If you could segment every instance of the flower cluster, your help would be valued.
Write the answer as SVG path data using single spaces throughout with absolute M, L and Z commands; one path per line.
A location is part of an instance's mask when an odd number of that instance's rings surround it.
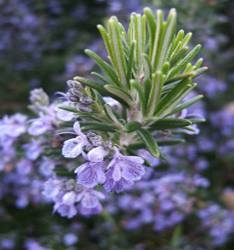
M 122 220 L 124 225 L 127 229 L 138 229 L 145 225 L 151 225 L 155 231 L 162 231 L 172 227 L 181 222 L 189 215 L 193 212 L 194 207 L 199 200 L 199 196 L 194 197 L 194 193 L 199 189 L 203 189 L 207 188 L 209 184 L 208 180 L 198 175 L 192 176 L 181 172 L 179 173 L 169 173 L 164 176 L 152 178 L 152 173 L 147 176 L 146 178 L 135 185 L 133 189 L 126 194 L 121 195 L 118 199 L 116 205 L 122 211 L 124 211 Z
M 208 206 L 198 211 L 198 217 L 202 220 L 203 228 L 209 232 L 209 235 L 213 243 L 213 245 L 218 246 L 223 245 L 228 239 L 233 232 L 234 228 L 234 213 L 220 207 L 219 205 L 215 204 L 208 204 Z M 219 229 L 222 228 L 222 230 Z

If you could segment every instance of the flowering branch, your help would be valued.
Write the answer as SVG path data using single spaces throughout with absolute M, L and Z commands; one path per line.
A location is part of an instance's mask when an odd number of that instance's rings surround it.
M 163 157 L 159 147 L 166 145 L 176 144 L 182 141 L 181 134 L 186 133 L 190 134 L 197 132 L 195 124 L 204 120 L 188 113 L 187 108 L 200 99 L 200 95 L 191 98 L 187 96 L 197 85 L 192 81 L 196 76 L 204 71 L 207 67 L 202 67 L 202 59 L 192 63 L 200 49 L 200 44 L 190 50 L 187 46 L 192 34 L 185 35 L 183 30 L 176 33 L 176 13 L 174 9 L 170 11 L 166 20 L 160 10 L 155 15 L 150 9 L 146 8 L 143 15 L 133 13 L 130 18 L 130 23 L 127 31 L 116 17 L 111 17 L 107 23 L 106 29 L 100 25 L 98 27 L 107 50 L 107 56 L 106 61 L 90 50 L 85 51 L 94 60 L 101 69 L 102 73 L 93 72 L 94 78 L 84 78 L 78 76 L 67 82 L 68 90 L 61 98 L 50 103 L 47 95 L 40 89 L 32 91 L 30 108 L 39 116 L 25 124 L 23 134 L 27 132 L 32 138 L 30 143 L 23 145 L 28 152 L 28 158 L 36 163 L 43 161 L 43 175 L 48 164 L 51 168 L 45 175 L 48 179 L 45 184 L 43 193 L 46 198 L 54 202 L 54 211 L 58 211 L 61 215 L 70 218 L 78 213 L 87 215 L 99 213 L 102 209 L 101 201 L 105 198 L 105 192 L 119 192 L 128 189 L 136 182 L 142 179 L 146 171 L 145 165 L 154 165 L 155 158 Z M 56 159 L 56 163 L 51 165 L 50 158 L 52 154 L 52 160 Z M 62 157 L 58 151 L 62 147 Z M 55 145 L 49 141 L 55 139 Z M 6 158 L 6 163 L 11 162 Z

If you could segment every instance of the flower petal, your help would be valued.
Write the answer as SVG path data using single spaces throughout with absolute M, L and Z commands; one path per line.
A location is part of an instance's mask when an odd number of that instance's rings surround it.
M 76 121 L 73 126 L 73 129 L 77 135 L 80 135 L 81 133 L 80 125 L 78 121 Z
M 63 156 L 67 158 L 75 158 L 81 154 L 83 146 L 83 143 L 79 140 L 77 139 L 79 138 L 71 138 L 73 139 L 66 140 L 63 145 L 62 152 Z
M 130 161 L 137 164 L 143 164 L 144 163 L 144 159 L 142 157 L 136 156 L 123 156 L 122 158 L 126 160 Z
M 144 174 L 145 172 L 144 166 L 140 164 L 137 164 L 131 161 L 123 161 L 119 164 L 121 165 L 122 173 L 122 177 L 127 180 L 132 181 L 140 180 Z
M 105 174 L 103 170 L 103 166 L 101 165 L 99 165 L 96 167 L 100 169 L 97 169 L 98 183 L 103 184 L 105 182 L 106 178 Z
M 78 167 L 77 174 L 77 180 L 79 184 L 81 184 L 86 187 L 91 188 L 95 186 L 99 183 L 98 176 L 98 171 L 100 170 L 91 164 L 87 163 L 86 163 L 82 165 L 81 164 L 80 169 Z
M 91 149 L 87 155 L 89 161 L 94 162 L 99 162 L 103 161 L 104 157 L 108 154 L 107 153 L 102 146 L 98 146 L 100 147 L 93 148 L 92 151 Z
M 112 173 L 112 177 L 115 182 L 120 180 L 122 176 L 121 171 L 121 170 L 120 166 L 116 164 L 117 165 L 113 166 Z
M 73 191 L 69 191 L 71 192 L 67 192 L 63 197 L 62 200 L 63 204 L 68 205 L 73 205 L 75 203 L 76 199 L 76 193 Z
M 86 192 L 81 202 L 81 205 L 86 208 L 96 208 L 94 207 L 98 206 L 99 202 L 96 196 L 89 192 Z
M 28 129 L 28 133 L 31 135 L 36 136 L 40 135 L 46 132 L 47 132 L 50 127 L 48 123 L 46 123 L 43 119 L 37 118 L 39 119 L 35 119 L 31 124 Z

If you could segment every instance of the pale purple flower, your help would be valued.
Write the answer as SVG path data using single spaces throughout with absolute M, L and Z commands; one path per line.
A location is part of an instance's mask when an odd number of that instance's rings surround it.
M 197 214 L 198 216 L 201 220 L 203 229 L 205 229 L 208 233 L 214 245 L 217 246 L 223 245 L 229 238 L 234 231 L 234 213 L 216 204 L 212 203 L 207 206 L 207 207 L 200 210 Z
M 69 158 L 75 158 L 80 155 L 83 149 L 84 143 L 84 142 L 81 137 L 76 137 L 78 138 L 73 138 L 65 141 L 62 149 L 62 153 L 64 157 Z
M 100 200 L 106 199 L 105 198 L 104 194 L 98 191 L 90 189 L 85 189 L 78 195 L 77 200 L 80 201 L 80 207 L 79 205 L 80 211 L 80 213 L 84 215 L 90 215 L 100 213 L 102 209 L 102 205 L 100 204 Z
M 39 243 L 32 239 L 29 239 L 25 244 L 25 246 L 26 250 L 47 250 L 49 249 L 45 248 L 39 244 Z
M 70 218 L 74 217 L 77 213 L 77 209 L 75 204 L 77 200 L 77 194 L 75 191 L 69 190 L 71 191 L 66 190 L 66 187 L 65 187 L 63 182 L 56 179 L 49 179 L 51 180 L 47 181 L 46 185 L 44 188 L 43 194 L 48 198 L 53 200 L 55 202 L 53 211 L 55 212 L 57 211 L 61 216 Z
M 33 120 L 32 121 L 28 129 L 28 132 L 30 135 L 37 136 L 41 135 L 47 132 L 47 131 L 51 130 L 52 126 L 52 122 L 50 117 L 45 115 L 42 115 L 42 116 Z
M 42 175 L 48 177 L 52 175 L 53 174 L 53 170 L 55 167 L 55 162 L 51 159 L 47 157 L 43 157 L 41 162 L 40 163 L 39 170 Z
M 105 182 L 104 165 L 104 161 L 103 163 L 104 158 L 107 154 L 107 153 L 102 146 L 101 146 L 91 149 L 87 155 L 87 160 L 89 160 L 89 162 L 87 162 L 78 167 L 75 171 L 76 174 L 77 172 L 77 178 L 78 184 L 80 184 L 88 188 L 92 188 L 98 184 L 102 184 Z
M 76 201 L 77 194 L 73 191 L 71 191 L 66 193 L 65 193 L 62 199 L 62 203 L 66 205 L 73 205 Z
M 59 194 L 62 188 L 62 182 L 60 180 L 53 178 L 49 178 L 51 179 L 47 179 L 49 180 L 45 182 L 44 187 L 43 194 L 47 199 L 52 200 L 54 201 Z
M 109 153 L 101 146 L 97 146 L 99 147 L 96 147 L 89 151 L 87 155 L 87 159 L 91 162 L 101 162 L 105 159 L 103 158 Z
M 113 190 L 114 191 L 120 191 L 126 187 L 130 185 L 135 181 L 137 181 L 141 179 L 145 172 L 145 169 L 143 164 L 144 162 L 143 158 L 136 156 L 125 156 L 121 154 L 117 149 L 116 152 L 112 160 L 107 167 L 108 171 L 107 172 L 107 177 L 105 185 L 105 188 L 109 191 Z
M 83 164 L 76 169 L 75 173 L 77 173 L 77 180 L 78 184 L 80 184 L 88 188 L 91 188 L 97 185 L 98 184 L 102 184 L 104 183 L 106 178 L 104 173 L 103 166 L 103 162 L 88 162 Z
M 86 136 L 81 132 L 80 127 L 78 122 L 75 122 L 73 126 L 73 128 L 75 132 L 78 136 L 74 138 L 66 140 L 63 145 L 62 152 L 63 156 L 67 158 L 75 158 L 81 154 L 84 146 L 88 145 L 88 142 Z
M 18 196 L 16 200 L 16 204 L 17 208 L 25 208 L 29 203 L 28 196 L 24 194 L 23 194 L 19 196 Z
M 15 243 L 13 239 L 9 238 L 4 238 L 6 239 L 2 239 L 0 242 L 1 249 L 2 248 L 7 250 L 8 249 L 14 249 L 15 247 Z
M 23 160 L 18 161 L 16 165 L 16 169 L 18 174 L 21 175 L 27 175 L 31 173 L 32 171 L 32 162 L 26 159 L 21 159 Z
M 26 132 L 26 121 L 27 117 L 21 114 L 14 114 L 16 115 L 8 116 L 4 116 L 0 121 L 0 137 L 7 136 L 12 138 L 16 138 L 25 132 Z
M 74 204 L 71 204 L 69 205 L 57 203 L 58 204 L 55 204 L 54 208 L 54 212 L 57 211 L 61 216 L 65 217 L 70 218 L 74 217 L 77 213 L 77 210 Z
M 27 144 L 23 145 L 23 149 L 24 147 L 26 157 L 31 160 L 35 160 L 39 157 L 42 152 L 41 142 L 37 140 L 32 139 L 34 140 L 32 140 Z
M 114 181 L 113 177 L 111 176 L 113 175 L 112 170 L 109 170 L 106 175 L 106 183 L 105 181 L 104 186 L 105 190 L 109 192 L 114 191 L 118 193 L 123 191 L 132 186 L 133 182 L 131 181 L 126 180 L 123 178 L 122 178 L 118 181 Z
M 66 246 L 71 246 L 77 243 L 79 239 L 74 233 L 68 233 L 64 235 L 63 241 Z

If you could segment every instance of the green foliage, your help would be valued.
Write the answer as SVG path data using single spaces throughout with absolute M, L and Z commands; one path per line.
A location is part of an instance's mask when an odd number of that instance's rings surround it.
M 192 33 L 185 34 L 183 30 L 176 32 L 176 9 L 171 9 L 166 19 L 163 12 L 159 9 L 155 14 L 150 8 L 145 8 L 143 14 L 133 13 L 130 17 L 130 24 L 126 30 L 116 17 L 111 17 L 107 22 L 105 28 L 101 25 L 97 26 L 103 39 L 107 53 L 107 57 L 105 60 L 91 50 L 85 50 L 86 54 L 93 59 L 101 70 L 101 74 L 92 71 L 94 78 L 90 79 L 82 77 L 75 77 L 74 79 L 86 86 L 86 94 L 90 97 L 94 98 L 94 93 L 99 93 L 99 98 L 106 96 L 110 96 L 119 102 L 119 108 L 107 107 L 104 101 L 96 101 L 90 106 L 95 115 L 95 119 L 99 121 L 98 123 L 87 117 L 88 123 L 83 125 L 84 129 L 91 128 L 102 133 L 105 131 L 106 136 L 119 139 L 113 142 L 126 148 L 133 143 L 146 146 L 151 153 L 156 157 L 160 157 L 157 140 L 162 140 L 154 132 L 160 130 L 171 130 L 189 126 L 197 122 L 193 119 L 181 119 L 179 112 L 187 108 L 202 98 L 201 94 L 185 101 L 185 97 L 197 86 L 193 81 L 196 76 L 204 72 L 208 68 L 202 66 L 203 60 L 199 59 L 194 62 L 194 60 L 199 53 L 201 45 L 190 48 L 189 43 Z M 167 141 L 178 141 L 178 138 L 173 138 L 173 130 Z M 108 133 L 116 133 L 115 137 Z

